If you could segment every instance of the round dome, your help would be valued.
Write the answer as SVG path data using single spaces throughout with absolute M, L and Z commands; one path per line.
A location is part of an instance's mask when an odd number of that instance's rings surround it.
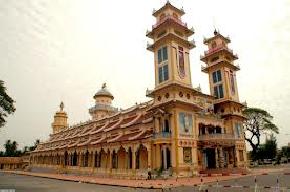
M 112 99 L 114 99 L 113 95 L 106 89 L 106 84 L 105 82 L 102 86 L 102 88 L 94 95 L 94 99 L 95 98 L 99 96 L 103 96 L 110 97 Z

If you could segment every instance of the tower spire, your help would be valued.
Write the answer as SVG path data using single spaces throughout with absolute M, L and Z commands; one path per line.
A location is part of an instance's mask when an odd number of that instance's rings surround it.
M 59 108 L 60 106 L 60 111 L 63 111 L 64 107 L 64 105 L 63 101 L 62 100 L 60 104 Z
M 147 45 L 147 49 L 154 52 L 155 58 L 155 89 L 171 84 L 176 83 L 188 87 L 192 88 L 190 68 L 189 53 L 190 50 L 196 46 L 193 40 L 191 42 L 188 38 L 194 34 L 194 29 L 188 28 L 187 24 L 183 22 L 181 18 L 184 13 L 183 9 L 177 8 L 168 2 L 159 9 L 152 14 L 156 19 L 156 23 L 152 26 L 152 30 L 147 32 L 147 37 L 151 38 L 154 43 Z
M 57 133 L 67 128 L 68 126 L 67 120 L 68 118 L 67 114 L 64 110 L 64 104 L 62 100 L 59 106 L 60 110 L 56 112 L 54 116 L 54 120 L 52 124 L 53 133 Z

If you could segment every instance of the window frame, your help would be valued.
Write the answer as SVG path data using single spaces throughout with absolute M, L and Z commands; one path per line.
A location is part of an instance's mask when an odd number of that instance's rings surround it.
M 161 47 L 157 50 L 157 54 L 158 76 L 158 82 L 161 83 L 165 81 L 169 80 L 169 72 L 168 55 L 168 45 Z

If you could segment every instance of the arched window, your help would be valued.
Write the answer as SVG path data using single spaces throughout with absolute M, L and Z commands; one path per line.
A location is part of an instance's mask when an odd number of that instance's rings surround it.
M 168 119 L 165 119 L 164 122 L 163 132 L 170 132 L 170 124 Z
M 217 46 L 217 44 L 214 40 L 211 45 L 212 49 L 216 48 Z

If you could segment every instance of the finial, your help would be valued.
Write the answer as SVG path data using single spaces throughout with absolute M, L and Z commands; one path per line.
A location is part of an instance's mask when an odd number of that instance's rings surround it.
M 197 88 L 198 91 L 201 92 L 201 89 L 200 82 Z
M 61 100 L 60 106 L 59 106 L 61 111 L 63 111 L 64 107 L 64 104 Z
M 183 11 L 184 11 L 183 5 L 180 10 Z
M 218 33 L 218 32 L 215 27 L 214 34 L 215 35 L 219 34 Z
M 106 87 L 106 83 L 103 83 L 102 85 L 102 89 L 105 89 Z

